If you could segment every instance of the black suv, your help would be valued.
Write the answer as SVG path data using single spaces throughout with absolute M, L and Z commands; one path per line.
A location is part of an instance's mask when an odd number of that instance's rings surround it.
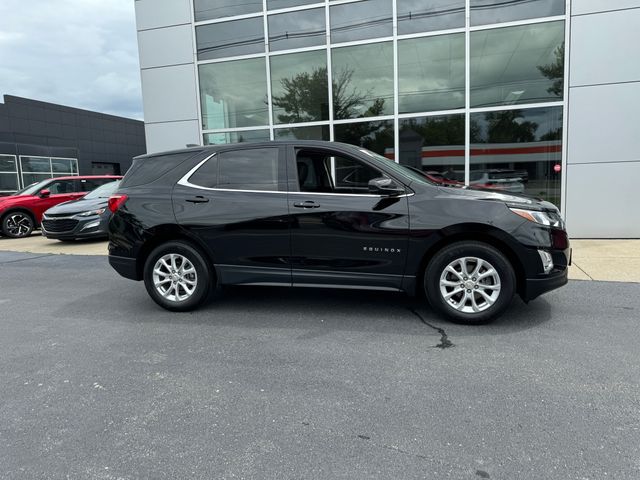
M 570 252 L 568 238 L 556 206 L 529 197 L 434 184 L 428 178 L 368 150 L 351 145 L 317 141 L 299 141 L 228 145 L 196 148 L 138 157 L 108 204 L 114 214 L 110 222 L 109 262 L 123 277 L 144 281 L 149 295 L 162 307 L 183 312 L 201 305 L 217 285 L 268 285 L 358 288 L 424 293 L 433 308 L 453 320 L 464 323 L 483 323 L 503 312 L 516 292 L 526 301 L 566 284 Z

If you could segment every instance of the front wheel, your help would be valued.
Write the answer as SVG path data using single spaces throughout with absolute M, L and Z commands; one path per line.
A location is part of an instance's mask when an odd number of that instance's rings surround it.
M 452 244 L 436 253 L 426 268 L 424 282 L 427 299 L 433 308 L 453 322 L 467 324 L 483 324 L 502 314 L 510 303 L 514 294 L 516 281 L 514 271 L 508 259 L 499 251 L 489 245 L 479 242 L 466 241 Z
M 212 290 L 213 276 L 203 255 L 195 248 L 187 243 L 179 241 L 172 241 L 159 246 L 150 254 L 145 263 L 144 270 L 144 282 L 148 293 L 156 303 L 166 309 L 174 311 L 186 311 L 195 309 L 204 303 Z
M 3 235 L 13 238 L 21 238 L 29 236 L 32 232 L 34 227 L 34 222 L 31 216 L 24 212 L 11 212 L 4 216 L 2 223 L 2 231 Z

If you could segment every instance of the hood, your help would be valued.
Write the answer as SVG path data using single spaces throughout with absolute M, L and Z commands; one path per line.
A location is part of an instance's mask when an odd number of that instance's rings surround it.
M 539 198 L 520 194 L 510 193 L 504 193 L 487 189 L 483 189 L 461 188 L 440 186 L 439 189 L 449 195 L 462 196 L 471 199 L 502 202 L 507 204 L 524 208 L 554 211 L 558 211 L 557 207 L 553 204 Z
M 44 213 L 47 215 L 72 215 L 83 212 L 99 209 L 107 206 L 108 202 L 108 198 L 96 198 L 92 199 L 82 199 L 61 203 L 49 209 Z
M 29 202 L 38 197 L 31 195 L 10 195 L 12 196 L 0 197 L 0 210 L 13 206 L 20 205 L 26 202 Z

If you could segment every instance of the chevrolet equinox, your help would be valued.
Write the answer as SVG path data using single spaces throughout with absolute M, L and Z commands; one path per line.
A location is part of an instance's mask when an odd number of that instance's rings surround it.
M 505 311 L 516 292 L 527 302 L 548 291 L 566 284 L 570 253 L 568 237 L 558 209 L 551 203 L 530 197 L 442 184 L 361 147 L 318 140 L 208 146 L 137 157 L 108 204 L 113 214 L 109 224 L 109 264 L 124 277 L 143 281 L 154 302 L 169 310 L 186 311 L 202 305 L 218 285 L 271 285 L 404 291 L 411 295 L 424 293 L 433 309 L 455 322 L 473 324 L 486 322 Z

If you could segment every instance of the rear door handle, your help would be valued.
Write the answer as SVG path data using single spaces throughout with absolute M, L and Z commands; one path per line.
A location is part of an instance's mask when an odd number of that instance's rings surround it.
M 194 196 L 196 197 L 187 198 L 186 201 L 192 203 L 205 203 L 209 202 L 209 198 L 207 198 L 203 196 Z
M 295 202 L 293 205 L 298 208 L 319 208 L 320 206 L 321 205 L 313 201 L 305 201 L 303 202 Z

